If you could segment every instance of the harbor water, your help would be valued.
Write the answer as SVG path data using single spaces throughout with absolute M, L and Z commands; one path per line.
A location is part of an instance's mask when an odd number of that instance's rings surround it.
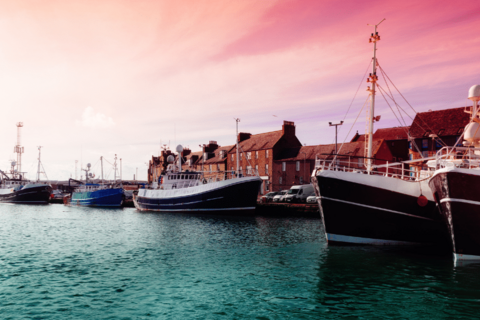
M 44 206 L 0 205 L 0 319 L 302 319 L 371 318 L 470 319 L 480 315 L 480 265 L 475 263 L 455 265 L 450 256 L 364 247 L 334 247 L 326 245 L 321 219 L 255 217 L 239 218 L 138 212 L 134 209 L 100 209 L 50 205 Z

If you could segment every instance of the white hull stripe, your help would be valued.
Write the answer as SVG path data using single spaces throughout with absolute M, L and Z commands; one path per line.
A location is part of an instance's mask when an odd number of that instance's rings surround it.
M 428 218 L 414 215 L 406 213 L 388 209 L 377 207 L 361 204 L 342 200 L 325 197 L 319 197 L 322 199 L 326 199 L 328 200 L 340 202 L 352 205 L 354 205 L 367 208 L 389 212 L 398 214 L 426 220 L 433 221 L 435 220 Z
M 440 200 L 440 203 L 449 202 L 458 202 L 470 204 L 476 205 L 480 205 L 480 202 L 476 201 L 467 200 L 463 199 L 445 198 Z
M 381 245 L 410 245 L 408 246 L 415 245 L 425 245 L 423 244 L 414 242 L 402 241 L 391 240 L 379 239 L 359 237 L 340 235 L 326 233 L 327 241 L 334 241 L 348 243 L 362 244 Z
M 460 254 L 454 253 L 454 259 L 455 261 L 460 260 L 479 260 L 480 262 L 480 256 L 476 255 L 472 255 Z
M 219 197 L 210 199 L 196 201 L 190 202 L 181 203 L 163 204 L 156 204 L 146 203 L 142 203 L 142 205 L 146 206 L 146 205 L 165 206 L 180 206 L 193 204 L 200 203 L 208 201 L 223 199 L 223 197 Z M 150 199 L 152 198 L 139 197 L 142 198 L 146 199 Z
M 193 212 L 197 211 L 201 212 L 218 211 L 232 211 L 249 210 L 253 210 L 256 208 L 254 207 L 243 207 L 239 208 L 227 208 L 207 209 L 154 209 L 142 208 L 138 210 L 145 211 L 155 211 L 174 212 Z

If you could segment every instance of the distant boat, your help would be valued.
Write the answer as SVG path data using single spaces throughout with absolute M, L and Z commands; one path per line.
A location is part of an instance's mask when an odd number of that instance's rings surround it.
M 23 126 L 22 121 L 17 124 L 17 135 L 18 139 L 14 151 L 17 155 L 17 161 L 12 161 L 9 172 L 0 171 L 0 202 L 4 203 L 27 204 L 48 204 L 52 192 L 52 188 L 50 184 L 40 182 L 40 168 L 42 167 L 40 159 L 41 151 L 40 153 L 41 147 L 39 147 L 37 182 L 35 182 L 25 179 L 25 172 L 21 172 L 21 155 L 24 151 L 24 149 L 20 144 L 20 130 Z
M 173 154 L 169 156 L 167 161 L 171 163 L 168 167 L 165 173 L 161 175 L 159 179 L 160 183 L 154 182 L 150 188 L 140 189 L 133 199 L 136 208 L 140 211 L 157 211 L 183 213 L 204 213 L 236 215 L 250 213 L 254 213 L 256 204 L 257 197 L 262 180 L 253 172 L 247 173 L 251 176 L 233 175 L 233 179 L 225 179 L 225 173 L 222 172 L 216 177 L 205 178 L 202 172 L 181 171 L 180 155 L 183 149 L 181 146 L 177 146 L 177 151 L 179 155 L 179 164 L 175 166 Z
M 478 101 L 480 101 L 480 85 L 470 87 L 468 98 L 474 102 L 474 106 L 467 112 L 471 114 L 471 121 L 465 128 L 463 135 L 465 147 L 445 147 L 438 151 L 436 159 L 428 162 L 435 166 L 436 171 L 429 181 L 429 185 L 434 196 L 441 214 L 449 230 L 453 248 L 454 260 L 480 260 L 480 195 L 478 191 L 480 184 L 480 122 Z
M 48 204 L 52 190 L 52 188 L 50 184 L 32 182 L 28 180 L 24 180 L 22 176 L 17 175 L 9 176 L 4 172 L 0 170 L 0 202 L 6 203 L 27 204 Z
M 87 165 L 87 169 L 83 169 L 86 173 L 86 179 L 85 183 L 73 179 L 69 179 L 69 186 L 72 181 L 77 183 L 80 185 L 74 189 L 71 195 L 64 198 L 64 204 L 77 206 L 100 207 L 121 207 L 124 200 L 124 191 L 122 187 L 115 184 L 91 183 L 90 179 L 94 176 L 89 172 L 91 167 L 89 162 Z M 101 157 L 102 165 L 102 182 L 103 180 L 103 157 Z M 115 171 L 116 169 L 116 160 L 115 162 Z

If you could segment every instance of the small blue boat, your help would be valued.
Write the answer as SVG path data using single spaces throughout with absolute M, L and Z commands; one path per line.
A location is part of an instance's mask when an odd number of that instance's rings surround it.
M 121 207 L 125 197 L 123 188 L 117 184 L 101 184 L 89 182 L 89 178 L 94 178 L 93 174 L 89 172 L 91 167 L 90 163 L 87 164 L 87 169 L 83 169 L 86 173 L 86 179 L 85 183 L 73 179 L 69 179 L 69 186 L 71 181 L 81 184 L 73 190 L 70 196 L 64 198 L 64 204 L 67 205 L 83 206 L 98 207 Z M 103 181 L 103 157 L 101 157 L 102 165 L 102 183 Z M 116 156 L 114 166 L 116 171 Z M 116 175 L 115 180 L 116 182 Z
M 124 196 L 123 188 L 97 184 L 88 183 L 75 189 L 73 193 L 69 202 L 70 205 L 84 206 L 107 207 L 119 207 L 123 204 Z

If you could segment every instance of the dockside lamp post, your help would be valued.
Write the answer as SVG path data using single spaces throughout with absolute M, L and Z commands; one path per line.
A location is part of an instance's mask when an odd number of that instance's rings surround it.
M 337 153 L 337 130 L 338 126 L 343 124 L 344 121 L 339 121 L 341 122 L 337 124 L 333 124 L 332 122 L 329 122 L 329 126 L 335 126 L 335 156 Z
M 303 176 L 304 181 L 305 179 L 305 167 L 306 157 L 306 153 L 304 152 L 300 152 L 304 154 L 304 165 Z M 302 182 L 305 183 L 305 181 Z

